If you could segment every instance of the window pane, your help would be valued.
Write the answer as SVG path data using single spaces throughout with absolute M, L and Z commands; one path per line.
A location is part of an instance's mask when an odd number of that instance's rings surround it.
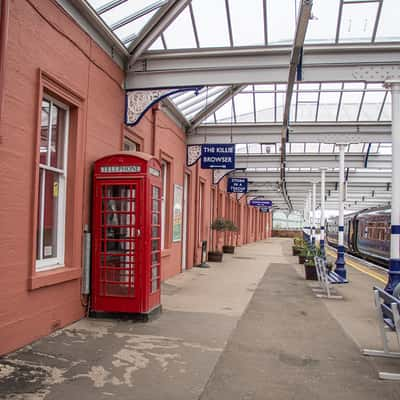
M 43 244 L 42 253 L 44 259 L 57 257 L 57 244 L 58 218 L 59 196 L 59 187 L 60 183 L 58 174 L 50 171 L 43 171 L 44 175 L 44 193 L 42 198 L 44 202 L 43 208 Z
M 52 121 L 51 146 L 51 152 L 50 165 L 60 169 L 64 169 L 64 140 L 66 111 L 52 104 L 52 111 L 51 115 Z
M 125 151 L 138 151 L 139 149 L 138 145 L 134 142 L 128 138 L 126 137 L 124 138 L 123 149 Z
M 47 165 L 48 154 L 49 136 L 49 129 L 50 107 L 50 103 L 46 100 L 42 100 L 41 118 L 41 122 L 40 145 L 40 163 L 46 165 Z

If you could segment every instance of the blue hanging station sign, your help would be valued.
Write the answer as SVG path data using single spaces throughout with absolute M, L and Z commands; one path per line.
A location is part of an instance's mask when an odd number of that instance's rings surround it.
M 262 207 L 272 207 L 272 201 L 270 200 L 252 199 L 251 199 L 249 203 L 251 206 Z
M 248 189 L 248 179 L 246 178 L 228 178 L 228 184 L 227 191 L 231 193 L 247 193 Z
M 202 144 L 201 153 L 201 169 L 235 169 L 235 144 Z

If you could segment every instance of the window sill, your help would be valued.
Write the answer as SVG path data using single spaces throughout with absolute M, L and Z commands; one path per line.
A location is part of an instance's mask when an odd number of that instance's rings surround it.
M 68 268 L 62 267 L 41 272 L 36 272 L 33 276 L 29 278 L 29 290 L 33 290 L 48 286 L 54 285 L 81 278 L 81 268 Z

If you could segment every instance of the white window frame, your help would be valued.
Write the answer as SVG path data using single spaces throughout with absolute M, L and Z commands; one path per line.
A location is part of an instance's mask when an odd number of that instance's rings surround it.
M 57 173 L 59 177 L 58 194 L 57 232 L 57 257 L 42 259 L 36 259 L 36 272 L 40 272 L 57 268 L 64 267 L 65 245 L 66 200 L 67 161 L 68 151 L 68 145 L 69 127 L 70 111 L 68 106 L 49 95 L 44 94 L 42 100 L 50 101 L 49 127 L 52 119 L 52 106 L 53 104 L 62 109 L 66 112 L 65 121 L 63 143 L 63 169 L 53 167 L 39 163 L 39 180 L 43 179 L 42 170 L 49 171 Z M 37 211 L 41 217 L 39 222 L 37 238 L 38 243 L 37 246 L 42 252 L 43 246 L 44 212 L 45 197 L 44 182 L 41 184 L 42 190 L 39 194 L 38 207 Z M 49 129 L 49 137 L 48 141 L 50 147 L 52 131 L 53 130 Z M 41 102 L 40 107 L 43 106 Z
M 123 151 L 139 151 L 139 145 L 134 141 L 127 136 L 124 136 L 123 143 Z M 128 149 L 126 149 L 124 148 L 127 147 L 132 147 Z
M 168 162 L 162 160 L 161 164 L 162 180 L 161 206 L 161 249 L 165 249 L 165 242 L 166 222 L 166 207 L 167 193 L 167 189 L 168 181 L 167 183 L 168 173 Z

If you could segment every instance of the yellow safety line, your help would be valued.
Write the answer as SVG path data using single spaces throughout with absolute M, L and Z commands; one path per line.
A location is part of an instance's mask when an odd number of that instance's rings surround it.
M 387 282 L 387 278 L 384 278 L 382 274 L 378 274 L 369 270 L 364 267 L 362 267 L 357 263 L 352 260 L 350 261 L 346 256 L 346 263 L 355 269 L 372 277 L 381 282 L 386 284 Z M 330 250 L 326 250 L 332 257 L 336 254 Z

